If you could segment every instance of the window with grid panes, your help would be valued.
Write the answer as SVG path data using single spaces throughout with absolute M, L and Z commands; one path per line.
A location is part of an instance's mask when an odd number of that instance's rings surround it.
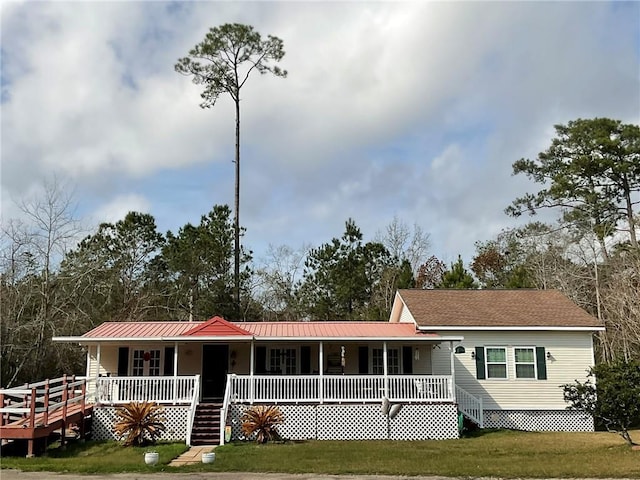
M 523 378 L 536 379 L 536 360 L 534 347 L 514 347 L 515 370 L 516 378 Z
M 506 347 L 486 347 L 485 351 L 486 369 L 486 378 L 507 379 L 507 366 Z
M 297 350 L 293 348 L 285 348 L 283 349 L 270 349 L 270 368 L 272 372 L 276 372 L 287 375 L 297 374 Z
M 400 374 L 400 353 L 399 349 L 391 348 L 387 350 L 387 362 L 388 374 Z M 375 374 L 380 375 L 384 374 L 384 369 L 383 364 L 384 353 L 383 349 L 375 348 L 372 351 L 372 373 Z
M 147 351 L 139 349 L 133 351 L 132 372 L 132 376 L 160 376 L 160 364 L 161 366 L 160 350 L 149 350 Z M 145 352 L 149 353 L 149 360 L 145 362 L 144 358 Z

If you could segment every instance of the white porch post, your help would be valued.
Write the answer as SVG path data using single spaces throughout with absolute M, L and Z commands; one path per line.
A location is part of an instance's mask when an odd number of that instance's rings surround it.
M 388 357 L 387 347 L 387 343 L 385 340 L 383 343 L 383 363 L 384 385 L 384 396 L 388 398 L 389 396 L 389 390 L 388 371 L 388 367 L 387 363 Z
M 454 386 L 455 378 L 455 359 L 454 352 L 453 341 L 449 341 L 450 359 L 450 371 L 451 379 L 449 387 L 449 397 L 455 401 L 455 390 Z
M 88 381 L 90 377 L 91 359 L 91 345 L 87 345 L 87 350 L 86 369 L 86 378 Z
M 177 401 L 178 391 L 178 382 L 177 378 L 178 374 L 178 342 L 174 342 L 173 371 L 174 369 L 173 390 L 173 404 L 175 405 Z
M 101 345 L 99 342 L 97 345 L 96 360 L 97 364 L 96 379 L 100 376 L 101 362 Z
M 319 383 L 318 388 L 319 400 L 322 405 L 323 401 L 323 342 L 319 342 Z
M 250 348 L 250 384 L 249 386 L 250 390 L 249 394 L 250 398 L 250 404 L 253 404 L 254 398 L 254 391 L 255 393 L 254 384 L 255 380 L 254 375 L 255 341 L 252 337 Z

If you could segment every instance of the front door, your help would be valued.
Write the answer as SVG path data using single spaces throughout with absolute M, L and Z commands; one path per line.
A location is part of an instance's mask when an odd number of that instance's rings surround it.
M 204 345 L 202 357 L 202 394 L 203 400 L 221 400 L 224 395 L 224 390 L 226 383 L 226 376 L 228 372 L 228 355 L 229 349 L 228 345 Z

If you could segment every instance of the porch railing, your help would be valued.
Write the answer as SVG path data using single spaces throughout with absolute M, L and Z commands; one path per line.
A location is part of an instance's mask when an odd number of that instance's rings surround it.
M 229 398 L 231 403 L 300 403 L 304 402 L 317 403 L 336 403 L 377 402 L 386 397 L 391 401 L 420 402 L 454 402 L 455 398 L 452 377 L 447 375 L 438 376 L 434 375 L 406 375 L 396 376 L 370 375 L 297 375 L 293 376 L 239 375 L 229 375 Z
M 95 395 L 96 403 L 107 404 L 121 404 L 131 402 L 140 402 L 151 401 L 162 404 L 191 404 L 194 396 L 199 396 L 198 385 L 196 376 L 182 376 L 146 377 L 136 376 L 134 377 L 100 377 L 96 379 L 96 388 Z
M 224 446 L 225 440 L 225 430 L 228 413 L 230 402 L 230 393 L 232 390 L 231 386 L 232 380 L 236 375 L 232 374 L 227 376 L 227 380 L 225 388 L 225 394 L 223 399 L 223 403 L 222 407 L 220 411 L 220 435 L 219 444 Z
M 192 397 L 188 413 L 187 429 L 186 444 L 191 446 L 191 437 L 195 416 L 197 406 L 199 401 L 200 375 L 196 375 L 195 378 L 194 393 Z

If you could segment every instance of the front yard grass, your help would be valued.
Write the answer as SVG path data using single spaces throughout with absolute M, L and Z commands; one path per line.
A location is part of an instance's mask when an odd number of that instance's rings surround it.
M 159 443 L 151 447 L 124 447 L 119 443 L 112 441 L 88 442 L 82 443 L 72 440 L 64 450 L 55 445 L 50 446 L 45 454 L 33 458 L 17 457 L 11 457 L 3 454 L 0 460 L 0 468 L 5 469 L 15 469 L 25 471 L 41 471 L 65 473 L 77 473 L 88 474 L 134 472 L 150 472 L 157 471 L 189 448 L 183 443 Z M 159 464 L 154 467 L 147 466 L 144 462 L 144 453 L 151 450 L 159 452 Z
M 76 445 L 61 453 L 51 448 L 46 456 L 29 459 L 14 457 L 2 457 L 1 468 L 83 473 L 225 471 L 333 474 L 428 475 L 459 477 L 548 478 L 640 478 L 640 451 L 632 451 L 617 434 L 609 433 L 539 433 L 506 431 L 481 431 L 473 436 L 457 440 L 435 441 L 317 441 L 274 443 L 263 445 L 252 443 L 235 443 L 216 448 L 216 462 L 208 465 L 199 464 L 175 468 L 165 465 L 187 447 L 180 444 L 163 444 L 155 448 L 160 454 L 160 464 L 154 467 L 145 466 L 142 458 L 146 448 L 123 447 L 113 442 L 91 442 Z M 631 436 L 640 443 L 640 431 L 634 431 Z

